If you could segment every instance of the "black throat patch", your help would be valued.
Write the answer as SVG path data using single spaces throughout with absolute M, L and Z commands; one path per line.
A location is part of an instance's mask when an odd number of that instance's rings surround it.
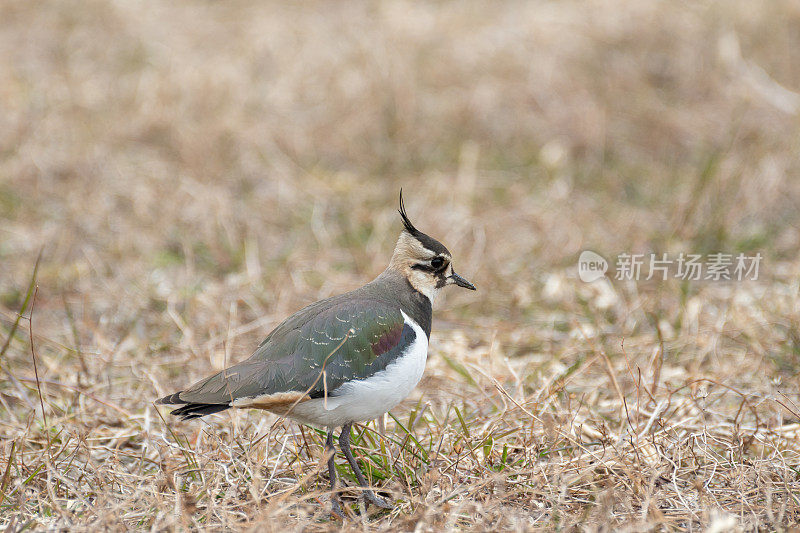
M 420 292 L 406 279 L 406 282 L 410 291 L 409 305 L 407 309 L 404 306 L 404 310 L 409 313 L 411 318 L 423 329 L 427 337 L 430 338 L 432 318 L 432 303 L 425 295 Z

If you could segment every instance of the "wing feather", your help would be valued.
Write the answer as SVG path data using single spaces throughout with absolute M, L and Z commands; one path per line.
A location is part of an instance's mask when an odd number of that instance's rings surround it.
M 312 397 L 318 397 L 352 379 L 364 379 L 383 369 L 402 353 L 403 348 L 414 339 L 413 329 L 406 326 L 398 305 L 379 300 L 365 301 L 347 301 L 323 300 L 290 317 L 269 334 L 250 358 L 199 382 L 186 390 L 169 397 L 171 403 L 210 405 L 231 404 L 237 400 L 281 393 L 302 393 Z

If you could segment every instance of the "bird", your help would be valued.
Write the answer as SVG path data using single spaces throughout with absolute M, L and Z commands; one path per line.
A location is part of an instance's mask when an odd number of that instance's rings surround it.
M 332 512 L 343 518 L 336 494 L 334 431 L 340 427 L 339 446 L 362 488 L 361 497 L 367 502 L 381 508 L 390 509 L 395 507 L 371 490 L 350 448 L 351 425 L 380 417 L 404 400 L 420 381 L 426 365 L 432 322 L 432 306 L 440 290 L 450 285 L 476 290 L 474 285 L 454 271 L 451 252 L 437 240 L 418 230 L 407 216 L 401 188 L 399 212 L 403 226 L 387 268 L 373 280 L 360 288 L 310 304 L 287 318 L 270 332 L 249 358 L 200 381 L 185 389 L 157 400 L 157 404 L 178 405 L 171 413 L 185 420 L 197 418 L 231 409 L 261 409 L 327 430 L 325 448 L 331 493 Z

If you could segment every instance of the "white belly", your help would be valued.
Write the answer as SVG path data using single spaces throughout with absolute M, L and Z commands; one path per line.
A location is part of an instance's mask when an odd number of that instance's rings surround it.
M 410 394 L 422 377 L 427 359 L 428 341 L 426 334 L 418 324 L 401 311 L 406 324 L 413 328 L 416 335 L 413 343 L 394 361 L 383 370 L 365 379 L 346 383 L 333 391 L 328 397 L 309 400 L 296 405 L 289 416 L 303 422 L 326 427 L 337 427 L 349 422 L 367 421 L 378 417 L 393 408 Z

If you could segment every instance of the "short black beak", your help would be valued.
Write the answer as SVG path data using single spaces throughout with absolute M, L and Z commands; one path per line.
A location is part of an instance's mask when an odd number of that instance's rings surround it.
M 459 275 L 454 272 L 447 278 L 454 280 L 452 282 L 461 287 L 466 288 L 472 290 L 476 290 L 476 287 L 471 283 Z

